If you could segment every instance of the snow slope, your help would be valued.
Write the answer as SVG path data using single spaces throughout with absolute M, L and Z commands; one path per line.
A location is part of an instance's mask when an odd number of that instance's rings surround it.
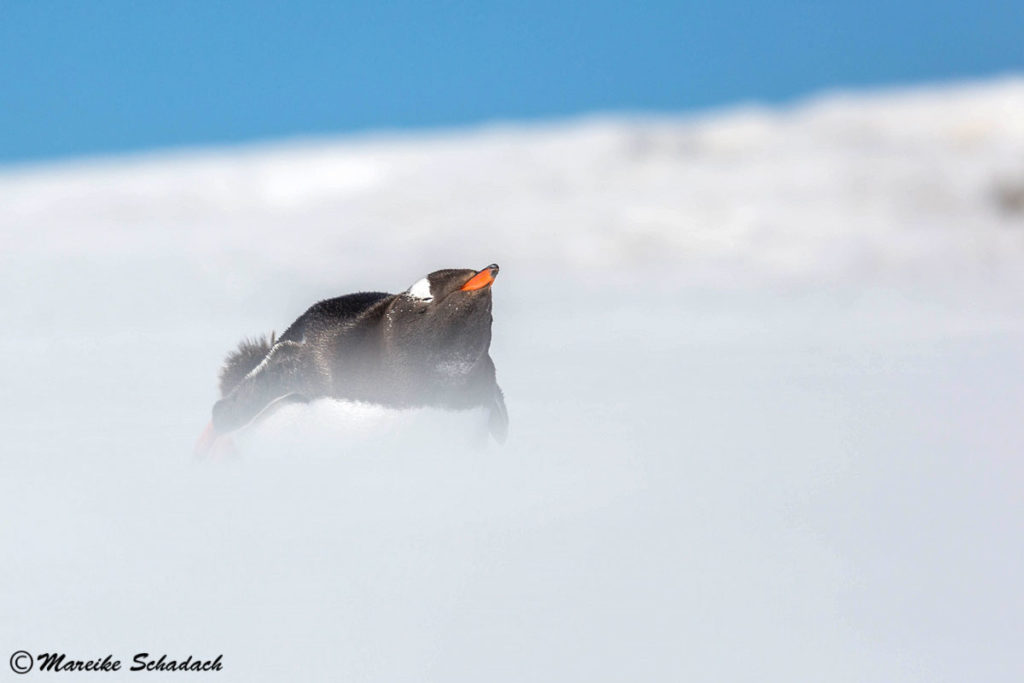
M 411 680 L 1016 681 L 1024 674 L 1018 648 L 1024 637 L 1024 464 L 1024 315 L 1024 214 L 1015 197 L 1024 184 L 1024 80 L 826 97 L 784 109 L 745 108 L 686 118 L 607 118 L 418 135 L 319 140 L 8 169 L 0 173 L 0 296 L 8 332 L 0 340 L 3 477 L 0 481 L 0 643 L 9 650 L 64 651 L 78 659 L 149 652 L 225 656 L 219 680 Z M 242 336 L 282 329 L 316 299 L 365 288 L 398 291 L 438 267 L 479 267 L 498 262 L 493 353 L 508 400 L 512 432 L 504 449 L 464 443 L 453 416 L 377 412 L 320 406 L 300 436 L 278 428 L 259 456 L 196 466 L 189 451 L 209 415 L 220 357 Z

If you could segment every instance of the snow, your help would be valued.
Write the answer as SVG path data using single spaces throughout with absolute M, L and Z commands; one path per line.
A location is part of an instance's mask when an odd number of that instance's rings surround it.
M 423 134 L 303 141 L 0 170 L 0 295 L 8 333 L 0 341 L 5 476 L 0 481 L 0 640 L 8 650 L 62 651 L 81 659 L 146 652 L 225 659 L 217 680 L 505 680 L 1016 681 L 1024 674 L 1018 651 L 1023 639 L 1024 441 L 1024 216 L 1007 197 L 1024 182 L 1024 80 L 1012 79 L 925 89 L 831 95 L 782 109 L 743 108 L 687 117 L 612 117 Z M 480 268 L 495 261 L 503 268 L 495 286 L 493 355 L 511 416 L 505 447 L 480 442 L 481 416 L 324 402 L 283 408 L 260 434 L 240 434 L 238 457 L 199 465 L 190 453 L 215 401 L 218 363 L 240 338 L 283 329 L 314 300 L 358 290 L 394 291 L 435 268 Z
M 338 460 L 339 452 L 364 451 L 398 453 L 418 450 L 467 449 L 484 452 L 488 443 L 488 414 L 483 408 L 452 411 L 428 408 L 391 409 L 368 403 L 321 399 L 307 405 L 294 404 L 278 409 L 272 415 L 230 436 L 236 450 L 246 458 L 267 458 L 278 459 L 295 448 L 295 434 L 302 434 L 302 459 Z

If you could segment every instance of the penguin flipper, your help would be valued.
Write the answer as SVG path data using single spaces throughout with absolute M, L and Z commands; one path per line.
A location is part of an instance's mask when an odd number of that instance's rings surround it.
M 296 392 L 308 394 L 307 378 L 316 374 L 302 344 L 289 341 L 279 341 L 270 351 L 260 364 L 245 376 L 230 393 L 213 405 L 212 422 L 215 432 L 222 434 L 235 430 L 247 424 L 270 404 L 280 398 Z
M 304 394 L 297 392 L 292 392 L 272 400 L 258 413 L 249 422 L 247 426 L 259 423 L 271 416 L 285 406 L 298 403 L 307 404 L 311 399 Z
M 500 444 L 504 444 L 507 439 L 509 420 L 502 390 L 495 384 L 495 392 L 494 401 L 491 407 L 488 423 L 489 430 L 494 439 Z

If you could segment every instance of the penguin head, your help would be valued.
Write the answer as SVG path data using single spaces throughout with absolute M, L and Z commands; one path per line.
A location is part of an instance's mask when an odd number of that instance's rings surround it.
M 469 373 L 488 351 L 491 338 L 492 309 L 491 286 L 500 269 L 495 263 L 480 270 L 464 269 L 438 270 L 417 281 L 404 292 L 396 296 L 388 308 L 385 320 L 385 333 L 390 352 L 429 373 L 450 376 L 454 379 Z

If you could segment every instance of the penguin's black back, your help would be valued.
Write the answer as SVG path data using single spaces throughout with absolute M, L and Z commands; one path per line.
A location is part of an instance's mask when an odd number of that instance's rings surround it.
M 360 292 L 320 301 L 312 306 L 289 326 L 277 341 L 301 342 L 307 337 L 344 323 L 353 321 L 376 303 L 393 295 L 381 292 Z

